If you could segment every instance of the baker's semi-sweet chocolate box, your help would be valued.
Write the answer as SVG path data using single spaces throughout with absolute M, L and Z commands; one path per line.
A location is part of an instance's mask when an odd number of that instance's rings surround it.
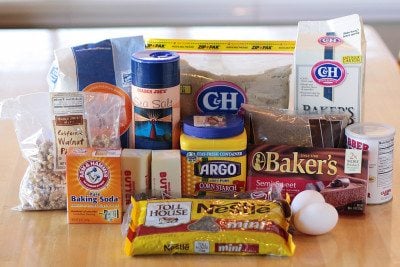
M 282 145 L 260 145 L 250 147 L 248 153 L 248 164 L 247 187 L 247 191 L 264 190 L 275 184 L 282 186 L 282 195 L 288 193 L 291 198 L 295 197 L 299 192 L 310 189 L 319 191 L 324 197 L 327 203 L 333 204 L 340 213 L 363 213 L 366 205 L 368 174 L 368 152 L 360 150 L 336 148 L 323 148 L 301 147 Z

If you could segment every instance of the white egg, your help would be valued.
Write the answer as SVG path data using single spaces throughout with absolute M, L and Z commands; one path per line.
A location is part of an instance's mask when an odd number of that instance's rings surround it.
M 315 203 L 323 203 L 326 201 L 325 200 L 322 194 L 321 195 L 318 191 L 312 190 L 305 190 L 296 195 L 291 204 L 291 205 L 292 214 L 294 215 L 302 208 L 310 204 Z
M 296 229 L 301 232 L 306 234 L 313 235 L 319 235 L 327 233 L 333 229 L 336 225 L 338 221 L 338 214 L 336 209 L 331 205 L 327 203 L 314 203 L 306 206 L 301 209 L 295 214 L 294 219 L 294 224 Z

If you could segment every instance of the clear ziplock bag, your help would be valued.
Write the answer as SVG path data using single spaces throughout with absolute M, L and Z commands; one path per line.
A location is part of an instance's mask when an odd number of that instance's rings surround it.
M 9 119 L 13 120 L 21 152 L 24 158 L 28 161 L 29 165 L 22 179 L 19 192 L 20 204 L 16 209 L 21 210 L 53 210 L 66 208 L 66 194 L 65 165 L 60 164 L 59 168 L 55 168 L 56 160 L 66 156 L 55 148 L 61 141 L 55 136 L 60 134 L 55 126 L 56 117 L 53 108 L 51 94 L 43 92 L 19 96 L 11 99 L 7 99 L 0 103 L 0 119 Z M 82 96 L 84 107 L 81 120 L 86 120 L 88 127 L 82 136 L 88 136 L 88 144 L 96 145 L 95 138 L 100 135 L 108 134 L 111 139 L 116 139 L 118 143 L 108 143 L 110 148 L 119 148 L 119 124 L 120 110 L 123 106 L 123 100 L 118 96 L 110 94 L 94 93 L 75 93 Z M 85 128 L 75 126 L 71 128 L 78 132 Z M 73 111 L 70 115 L 77 117 L 79 114 Z M 74 143 L 77 147 L 81 143 Z M 87 144 L 83 141 L 82 146 Z

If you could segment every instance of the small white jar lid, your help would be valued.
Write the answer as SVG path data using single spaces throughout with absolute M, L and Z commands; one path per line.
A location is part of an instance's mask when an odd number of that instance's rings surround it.
M 350 125 L 346 127 L 345 132 L 346 136 L 350 136 L 361 138 L 369 138 L 376 139 L 394 136 L 395 132 L 395 128 L 387 124 L 381 123 L 377 123 L 368 122 L 364 123 L 357 123 Z

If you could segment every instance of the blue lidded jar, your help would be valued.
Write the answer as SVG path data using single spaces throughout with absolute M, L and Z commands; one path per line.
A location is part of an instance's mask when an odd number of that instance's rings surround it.
M 246 159 L 247 137 L 243 120 L 240 116 L 231 114 L 223 114 L 217 115 L 203 114 L 188 117 L 183 120 L 183 131 L 180 138 L 181 151 L 182 185 L 182 195 L 186 197 L 209 196 L 218 196 L 245 191 L 246 181 Z
M 143 149 L 178 149 L 179 145 L 180 97 L 180 68 L 179 61 L 180 57 L 177 53 L 169 51 L 145 50 L 133 54 L 131 59 L 132 81 L 133 123 L 132 122 L 131 147 Z

